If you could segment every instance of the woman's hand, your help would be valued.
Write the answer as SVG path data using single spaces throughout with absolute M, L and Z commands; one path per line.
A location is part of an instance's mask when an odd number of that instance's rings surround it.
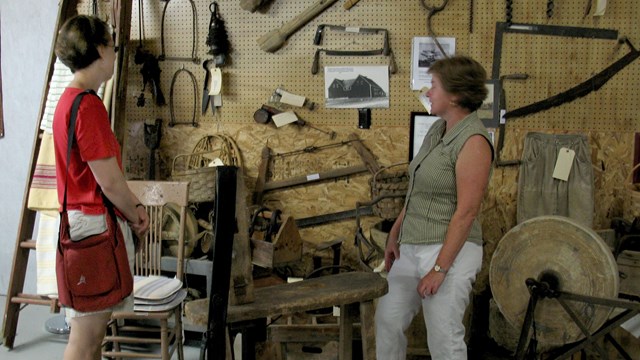
M 136 210 L 138 218 L 138 222 L 130 224 L 132 229 L 140 239 L 143 239 L 145 235 L 149 228 L 150 222 L 146 209 L 142 206 L 136 206 Z
M 400 255 L 399 251 L 399 247 L 397 243 L 397 238 L 394 238 L 390 235 L 387 242 L 384 255 L 385 261 L 385 271 L 389 272 L 395 260 L 399 259 Z
M 420 297 L 424 299 L 427 296 L 436 294 L 439 288 L 443 282 L 445 278 L 446 274 L 441 272 L 436 272 L 435 270 L 431 269 L 420 281 L 417 287 L 417 291 Z

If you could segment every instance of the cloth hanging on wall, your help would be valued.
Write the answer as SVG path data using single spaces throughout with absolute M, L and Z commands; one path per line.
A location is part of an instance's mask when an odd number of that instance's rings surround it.
M 518 180 L 517 223 L 521 223 L 526 220 L 539 216 L 550 215 L 557 215 L 571 218 L 588 227 L 592 227 L 594 212 L 594 189 L 593 170 L 590 157 L 590 149 L 586 135 L 579 134 L 548 134 L 531 132 L 526 135 L 523 155 Z M 563 148 L 573 150 L 575 155 L 567 181 L 557 179 L 553 177 L 559 151 Z
M 57 295 L 57 286 L 55 262 L 58 236 L 59 220 L 59 212 L 41 211 L 39 215 L 36 246 L 36 290 L 38 295 Z
M 70 69 L 57 58 L 56 59 L 53 72 L 49 85 L 45 106 L 41 120 L 40 129 L 50 134 L 52 133 L 52 124 L 53 118 L 58 101 L 65 89 L 72 80 L 74 76 Z M 104 83 L 98 90 L 98 96 L 103 99 L 104 89 Z
M 55 156 L 54 149 L 53 135 L 46 132 L 42 134 L 41 144 L 37 158 L 33 176 L 29 191 L 27 206 L 29 209 L 37 211 L 52 211 L 57 212 L 59 209 L 59 203 L 57 194 L 56 181 Z

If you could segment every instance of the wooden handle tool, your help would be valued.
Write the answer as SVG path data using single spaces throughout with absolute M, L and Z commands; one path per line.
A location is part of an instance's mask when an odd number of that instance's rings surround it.
M 277 29 L 271 31 L 259 38 L 257 42 L 262 50 L 268 52 L 275 52 L 283 46 L 287 38 L 327 8 L 339 0 L 319 0 L 300 14 Z
M 348 10 L 360 1 L 361 0 L 347 0 L 344 4 L 343 6 L 345 10 Z
M 252 12 L 255 12 L 257 8 L 261 6 L 263 2 L 263 0 L 240 0 L 240 7 L 245 10 Z

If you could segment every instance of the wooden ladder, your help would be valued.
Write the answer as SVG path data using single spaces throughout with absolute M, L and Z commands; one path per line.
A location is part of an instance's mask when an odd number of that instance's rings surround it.
M 35 224 L 36 212 L 27 208 L 27 202 L 30 185 L 35 169 L 37 156 L 40 148 L 42 133 L 39 124 L 36 129 L 31 156 L 29 175 L 23 197 L 20 220 L 17 237 L 5 307 L 2 336 L 4 346 L 13 349 L 21 304 L 42 305 L 49 306 L 52 312 L 59 312 L 59 305 L 57 300 L 44 296 L 23 293 L 24 283 L 27 267 L 30 252 L 36 248 L 36 240 L 31 238 Z M 117 54 L 117 69 L 114 75 L 114 94 L 110 113 L 116 136 L 121 143 L 124 137 L 124 119 L 126 100 L 126 87 L 128 68 L 128 45 L 131 22 L 131 8 L 132 0 L 119 1 L 119 7 L 116 12 L 118 19 L 118 27 L 116 37 L 121 50 Z M 38 121 L 42 118 L 45 108 L 47 95 L 49 91 L 49 83 L 52 78 L 55 60 L 54 46 L 58 30 L 67 19 L 77 14 L 77 7 L 79 0 L 61 0 L 59 4 L 55 34 L 53 40 L 44 91 L 40 106 Z

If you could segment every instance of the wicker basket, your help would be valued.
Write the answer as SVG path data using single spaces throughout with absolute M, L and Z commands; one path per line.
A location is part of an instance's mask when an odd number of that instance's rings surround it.
M 633 175 L 636 170 L 640 167 L 640 163 L 633 168 L 629 174 L 625 183 L 625 197 L 624 201 L 625 205 L 625 213 L 629 214 L 635 218 L 640 218 L 640 183 L 633 183 Z
M 373 214 L 387 220 L 395 220 L 400 213 L 403 207 L 406 194 L 408 188 L 409 178 L 406 166 L 408 162 L 403 162 L 383 167 L 374 174 L 370 182 L 371 186 L 371 195 L 373 200 L 383 196 L 393 196 L 376 202 L 372 206 Z M 401 170 L 389 170 L 393 167 L 404 166 Z
M 214 158 L 219 158 L 225 166 L 242 166 L 240 154 L 235 142 L 230 136 L 224 135 L 210 135 L 202 138 L 198 142 L 191 153 L 177 155 L 173 161 L 171 171 L 171 178 L 175 181 L 190 181 L 188 199 L 191 202 L 198 202 L 213 201 L 215 197 L 216 183 L 216 166 L 208 166 Z

